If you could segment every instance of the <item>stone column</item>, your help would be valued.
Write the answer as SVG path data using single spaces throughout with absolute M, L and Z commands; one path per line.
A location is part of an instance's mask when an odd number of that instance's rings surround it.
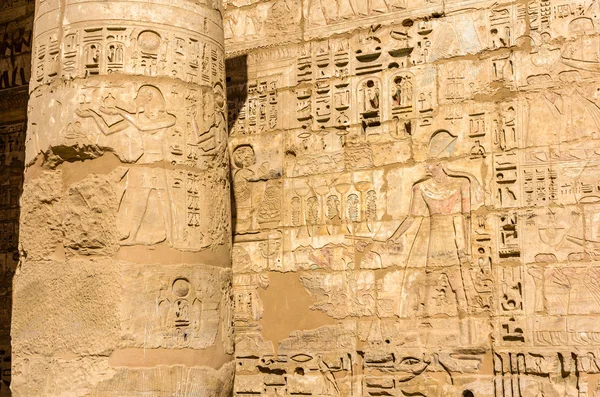
M 20 245 L 21 259 L 14 283 L 12 388 L 15 396 L 133 396 L 140 395 L 223 396 L 231 394 L 233 364 L 230 325 L 230 231 L 229 172 L 225 149 L 227 132 L 224 86 L 224 57 L 221 0 L 159 0 L 143 1 L 37 0 L 26 151 L 25 185 L 22 200 Z

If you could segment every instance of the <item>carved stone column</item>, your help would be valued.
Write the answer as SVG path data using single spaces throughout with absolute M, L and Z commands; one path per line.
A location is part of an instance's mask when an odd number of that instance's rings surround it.
M 37 0 L 26 151 L 25 185 L 22 200 L 20 248 L 22 256 L 14 284 L 12 392 L 17 396 L 51 396 L 74 395 L 111 396 L 164 395 L 198 396 L 231 394 L 233 368 L 230 323 L 230 231 L 229 172 L 225 148 L 227 135 L 221 0 L 162 0 L 140 1 Z

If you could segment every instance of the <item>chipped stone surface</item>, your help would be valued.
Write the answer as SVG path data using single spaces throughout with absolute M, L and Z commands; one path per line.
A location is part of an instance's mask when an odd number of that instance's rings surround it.
M 12 377 L 6 372 L 10 295 L 14 295 L 12 322 L 13 353 L 12 388 L 16 396 L 255 396 L 600 397 L 600 227 L 600 142 L 600 6 L 597 0 L 525 0 L 500 2 L 485 0 L 316 0 L 135 1 L 43 0 L 36 2 L 36 27 L 31 31 L 33 4 L 24 0 L 10 0 L 0 14 L 4 29 L 0 55 L 1 122 L 0 127 L 0 221 L 5 225 L 0 256 L 2 265 L 0 341 L 1 397 Z M 22 138 L 27 80 L 30 93 L 26 140 Z M 20 213 L 17 205 L 26 164 Z M 20 265 L 16 267 L 18 218 Z
M 19 200 L 23 191 L 24 148 L 26 127 L 28 88 L 30 73 L 34 4 L 26 0 L 10 0 L 2 2 L 0 10 L 0 223 L 0 396 L 9 396 L 11 379 L 11 351 L 10 334 L 12 307 L 12 282 L 19 259 L 19 227 L 20 209 Z
M 41 1 L 35 2 L 36 13 L 26 140 L 20 159 L 26 166 L 21 207 L 19 245 L 21 259 L 14 280 L 12 330 L 12 391 L 14 396 L 230 396 L 233 382 L 231 310 L 231 222 L 222 11 L 220 2 L 162 1 L 147 2 Z M 0 73 L 7 73 L 2 63 Z
M 225 14 L 231 159 L 236 218 L 233 254 L 237 373 L 234 395 L 393 396 L 492 396 L 497 397 L 596 396 L 600 393 L 598 321 L 599 306 L 596 220 L 600 195 L 597 185 L 600 147 L 599 4 L 590 0 L 565 1 L 543 0 L 508 2 L 449 0 L 397 1 L 317 0 L 301 2 L 276 0 L 272 1 L 227 1 Z M 284 27 L 269 22 L 285 8 Z M 269 222 L 259 222 L 267 204 L 272 217 Z

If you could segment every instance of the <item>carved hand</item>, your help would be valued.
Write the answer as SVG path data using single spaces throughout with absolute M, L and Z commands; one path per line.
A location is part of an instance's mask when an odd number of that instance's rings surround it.
M 76 115 L 83 118 L 87 118 L 92 117 L 94 116 L 93 112 L 89 109 L 82 110 L 80 109 L 76 109 L 75 112 Z
M 107 115 L 116 115 L 120 114 L 120 112 L 117 108 L 111 107 L 110 108 L 102 106 L 99 110 L 103 113 Z

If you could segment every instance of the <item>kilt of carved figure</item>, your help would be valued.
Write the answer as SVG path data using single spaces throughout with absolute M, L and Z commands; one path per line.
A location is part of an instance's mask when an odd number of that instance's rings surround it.
M 226 151 L 227 124 L 222 16 L 222 7 L 219 0 L 90 1 L 82 0 L 37 0 L 26 146 L 26 169 L 22 203 L 20 244 L 21 258 L 14 285 L 12 390 L 15 396 L 223 396 L 231 394 L 233 373 L 230 305 L 231 265 L 229 166 Z

